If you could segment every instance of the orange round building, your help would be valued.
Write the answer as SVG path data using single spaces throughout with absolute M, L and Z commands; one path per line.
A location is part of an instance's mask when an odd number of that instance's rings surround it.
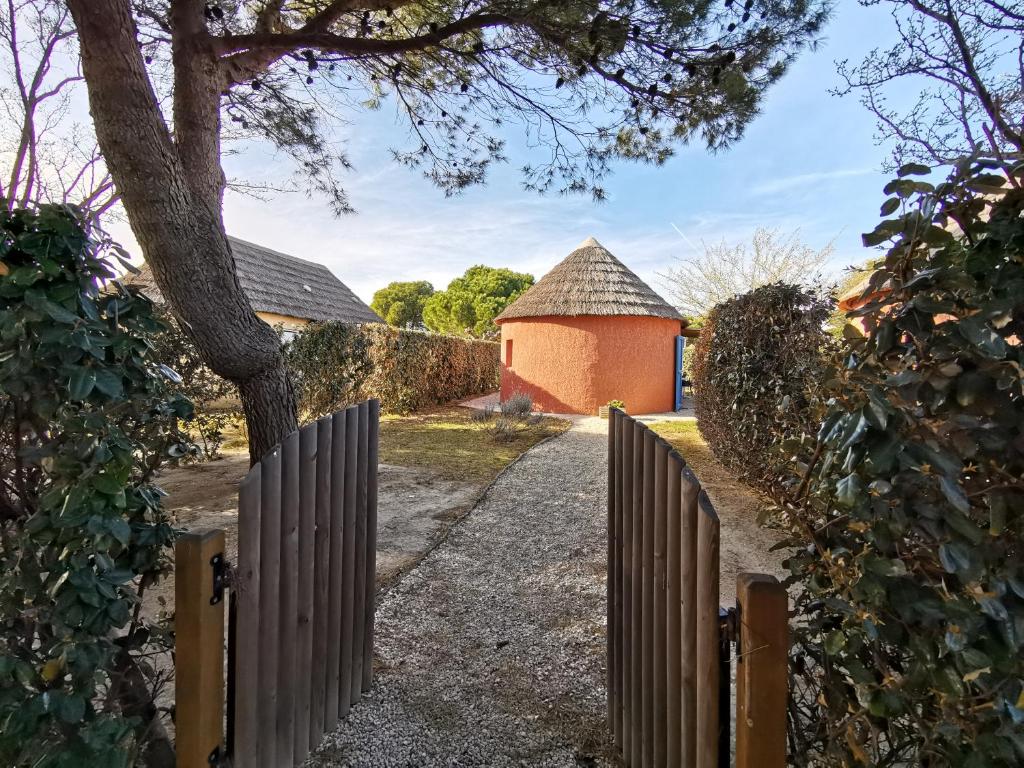
M 499 315 L 502 361 L 501 400 L 519 392 L 531 395 L 535 408 L 546 412 L 596 415 L 599 407 L 620 399 L 630 414 L 667 412 L 674 409 L 677 371 L 677 339 L 685 324 L 680 314 L 593 238 L 588 239 Z

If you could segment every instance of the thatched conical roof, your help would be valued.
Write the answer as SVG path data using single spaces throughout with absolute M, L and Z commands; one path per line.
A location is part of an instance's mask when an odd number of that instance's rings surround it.
M 624 265 L 595 239 L 590 237 L 532 287 L 511 304 L 496 318 L 499 322 L 518 318 L 546 316 L 648 316 L 682 320 L 682 316 L 634 273 Z

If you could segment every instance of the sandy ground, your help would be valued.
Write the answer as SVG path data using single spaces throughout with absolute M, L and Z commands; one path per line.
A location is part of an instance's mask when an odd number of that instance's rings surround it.
M 440 478 L 430 471 L 381 463 L 378 481 L 378 534 L 377 579 L 381 586 L 389 585 L 403 572 L 412 566 L 446 531 L 450 526 L 471 508 L 485 487 L 483 483 L 457 482 Z M 233 453 L 211 462 L 168 469 L 156 481 L 169 495 L 165 502 L 174 519 L 174 524 L 185 529 L 223 528 L 226 533 L 227 556 L 231 561 L 237 553 L 237 505 L 238 487 L 249 468 L 248 454 Z M 170 595 L 173 588 L 168 580 L 161 591 Z

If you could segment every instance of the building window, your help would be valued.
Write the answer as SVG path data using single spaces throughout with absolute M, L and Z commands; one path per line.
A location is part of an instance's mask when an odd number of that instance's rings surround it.
M 505 347 L 505 363 L 506 367 L 511 368 L 512 364 L 513 340 L 507 339 Z

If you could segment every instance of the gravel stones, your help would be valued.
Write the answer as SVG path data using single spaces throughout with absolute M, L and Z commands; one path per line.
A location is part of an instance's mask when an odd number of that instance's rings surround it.
M 448 538 L 383 597 L 378 607 L 374 688 L 307 761 L 309 768 L 344 766 L 408 768 L 434 766 L 594 766 L 615 764 L 605 724 L 604 594 L 606 546 L 606 420 L 578 419 L 571 430 L 530 450 L 498 479 L 486 496 Z

